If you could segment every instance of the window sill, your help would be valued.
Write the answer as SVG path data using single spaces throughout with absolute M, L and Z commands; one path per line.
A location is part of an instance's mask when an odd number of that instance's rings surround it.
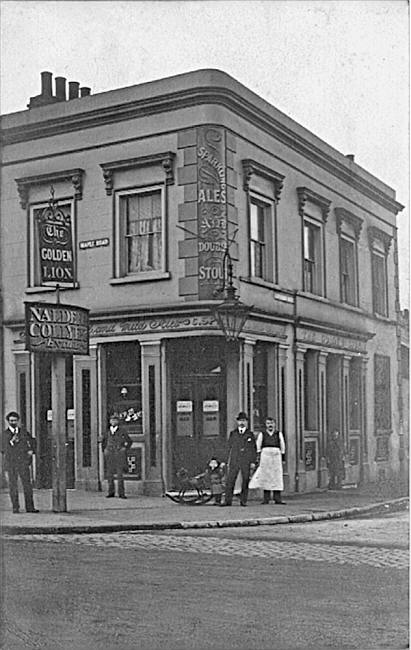
M 276 290 L 280 290 L 280 287 L 271 281 L 265 280 L 256 276 L 250 276 L 246 277 L 240 276 L 239 280 L 243 282 L 260 286 L 264 288 L 267 288 L 271 290 L 275 289 Z
M 110 280 L 110 285 L 128 284 L 132 283 L 141 282 L 147 282 L 156 281 L 167 280 L 171 278 L 171 272 L 164 272 L 160 273 L 156 272 L 149 272 L 131 276 L 126 276 L 119 278 L 114 278 Z
M 37 287 L 27 287 L 25 291 L 26 294 L 45 293 L 56 293 L 56 286 L 39 286 Z M 65 285 L 59 285 L 59 291 L 61 292 L 70 290 L 79 289 L 81 285 L 77 282 L 69 286 Z
M 390 323 L 392 322 L 392 319 L 391 319 L 387 316 L 374 312 L 372 312 L 373 315 L 375 319 Z
M 298 295 L 307 298 L 330 304 L 330 300 L 322 295 L 316 293 L 312 293 L 308 291 L 298 291 Z

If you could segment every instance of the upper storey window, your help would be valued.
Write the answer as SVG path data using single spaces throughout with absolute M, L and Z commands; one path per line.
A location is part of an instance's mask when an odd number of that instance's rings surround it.
M 76 202 L 82 198 L 82 182 L 83 170 L 78 169 L 59 172 L 53 172 L 41 175 L 16 179 L 21 206 L 28 210 L 29 226 L 29 235 L 28 286 L 33 290 L 49 287 L 53 288 L 57 285 L 69 288 L 77 287 L 76 228 Z
M 299 204 L 299 212 L 302 218 L 302 230 L 303 244 L 302 248 L 303 286 L 303 290 L 310 293 L 322 296 L 326 296 L 325 257 L 325 235 L 324 230 L 331 202 L 305 187 L 297 188 Z
M 323 267 L 323 248 L 322 243 L 323 237 L 322 224 L 305 217 L 304 222 L 304 290 L 311 293 L 323 295 L 323 286 L 324 282 Z
M 358 306 L 359 302 L 358 273 L 358 243 L 362 226 L 362 220 L 343 208 L 336 208 L 335 210 L 337 231 L 339 238 L 340 270 L 340 292 L 341 302 L 355 306 Z
M 247 194 L 249 221 L 249 276 L 253 279 L 262 280 L 271 283 L 278 283 L 277 236 L 277 205 L 279 201 L 284 177 L 271 169 L 251 159 L 242 160 L 244 177 L 243 187 Z
M 388 289 L 387 266 L 387 259 L 392 237 L 383 231 L 375 227 L 369 227 L 368 232 L 369 242 L 371 257 L 372 287 L 373 310 L 376 315 L 388 317 Z
M 275 230 L 273 205 L 271 203 L 262 201 L 254 196 L 250 196 L 250 264 L 251 276 L 274 282 L 275 257 L 276 249 L 274 235 Z
M 169 152 L 159 154 L 101 164 L 106 188 L 106 193 L 111 196 L 114 192 L 114 276 L 113 283 L 163 279 L 169 277 L 167 270 L 167 186 L 174 182 L 174 154 Z
M 136 274 L 156 273 L 165 271 L 165 247 L 164 243 L 165 233 L 165 218 L 163 190 L 160 186 L 136 191 L 117 192 L 117 213 L 119 224 L 119 238 L 118 273 L 119 277 Z

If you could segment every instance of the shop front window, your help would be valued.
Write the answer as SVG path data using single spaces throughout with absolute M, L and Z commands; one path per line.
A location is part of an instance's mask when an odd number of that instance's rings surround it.
M 391 396 L 390 373 L 390 357 L 375 354 L 374 357 L 374 405 L 375 431 L 387 431 L 391 430 Z
M 359 362 L 351 359 L 349 369 L 349 393 L 350 415 L 349 424 L 350 430 L 360 430 L 360 396 L 361 392 L 360 373 L 360 366 Z
M 114 414 L 119 418 L 122 425 L 127 427 L 130 433 L 142 433 L 142 399 L 141 376 L 141 355 L 139 343 L 134 342 L 113 343 L 106 346 L 107 405 L 107 418 Z
M 268 415 L 274 416 L 272 413 L 268 413 L 267 394 L 268 387 L 267 364 L 267 349 L 264 344 L 258 343 L 255 348 L 254 353 L 253 378 L 253 397 L 254 419 L 254 431 L 260 431 L 264 428 L 265 418 Z
M 318 425 L 318 352 L 311 350 L 307 350 L 304 357 L 304 393 L 305 397 L 304 402 L 305 414 L 304 423 L 306 431 L 318 431 Z

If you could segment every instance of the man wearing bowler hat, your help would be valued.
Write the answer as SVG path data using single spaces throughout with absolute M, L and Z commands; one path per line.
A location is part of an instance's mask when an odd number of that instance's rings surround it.
M 240 502 L 241 506 L 246 506 L 248 495 L 248 487 L 250 475 L 250 469 L 254 469 L 256 458 L 256 444 L 254 434 L 248 429 L 248 417 L 246 413 L 240 412 L 237 417 L 237 428 L 230 432 L 228 442 L 228 468 L 229 466 L 225 495 L 225 506 L 231 506 L 235 482 L 239 471 L 241 471 L 242 484 L 240 498 Z
M 30 473 L 30 466 L 32 461 L 32 457 L 35 452 L 35 440 L 24 427 L 20 427 L 20 417 L 17 412 L 12 411 L 6 415 L 7 427 L 3 432 L 0 449 L 4 455 L 5 465 L 8 475 L 9 491 L 12 504 L 13 513 L 20 513 L 19 504 L 18 477 L 20 477 L 23 489 L 26 513 L 38 513 L 39 511 L 34 507 L 33 496 L 33 491 Z

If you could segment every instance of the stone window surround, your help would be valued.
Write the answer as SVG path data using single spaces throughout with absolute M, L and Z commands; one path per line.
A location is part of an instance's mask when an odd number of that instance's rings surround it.
M 26 209 L 29 202 L 29 196 L 30 188 L 34 186 L 48 184 L 52 185 L 53 183 L 70 181 L 73 187 L 75 200 L 81 200 L 83 192 L 83 180 L 84 170 L 79 168 L 77 168 L 68 170 L 49 172 L 43 174 L 19 178 L 15 179 L 22 209 Z
M 174 184 L 175 177 L 174 174 L 174 162 L 176 153 L 168 151 L 160 153 L 137 157 L 122 160 L 118 160 L 99 164 L 102 169 L 106 192 L 109 197 L 113 194 L 113 177 L 114 173 L 128 170 L 157 165 L 162 167 L 166 176 L 165 181 L 166 185 Z

